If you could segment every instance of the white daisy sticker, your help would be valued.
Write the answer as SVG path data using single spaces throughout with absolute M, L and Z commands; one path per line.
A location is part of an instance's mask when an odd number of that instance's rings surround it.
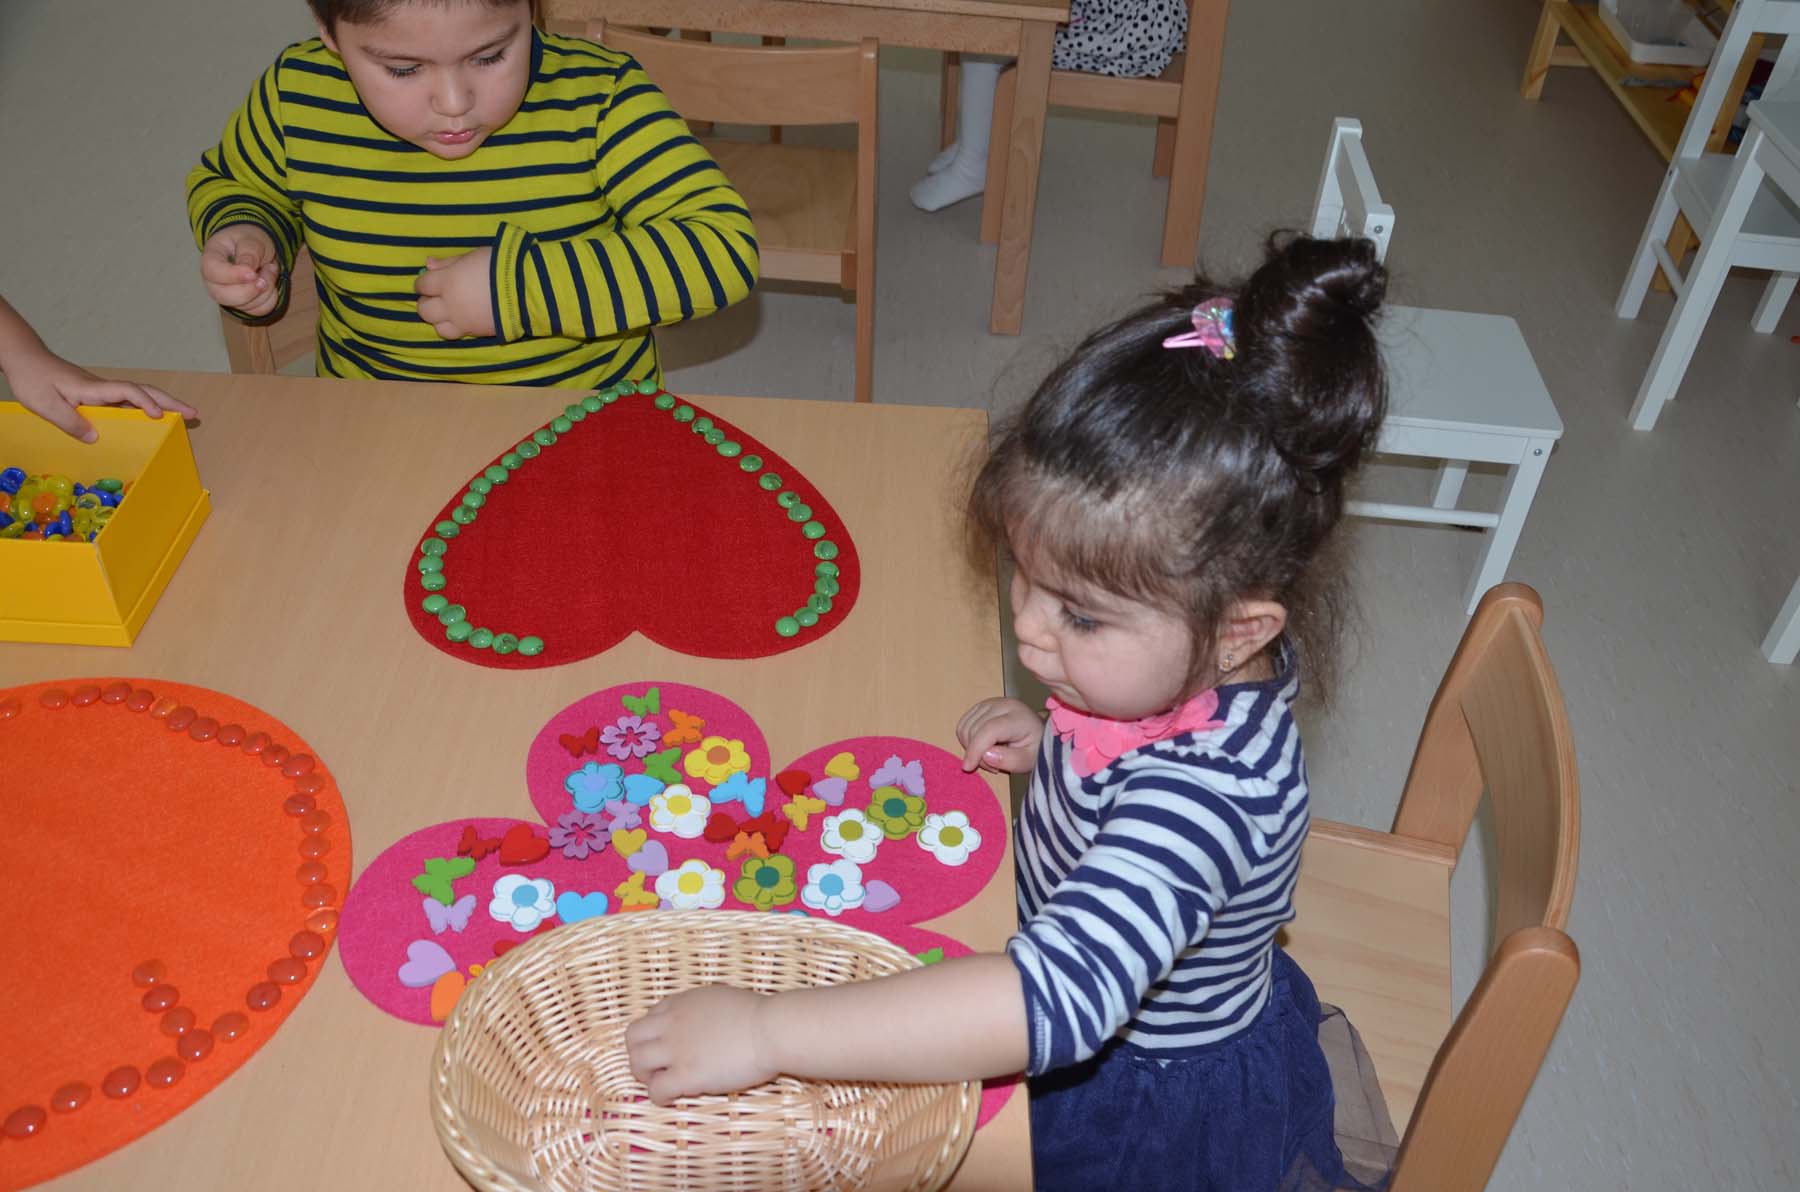
M 971 826 L 967 814 L 961 811 L 951 811 L 944 814 L 928 814 L 916 838 L 920 846 L 933 854 L 938 861 L 947 866 L 961 866 L 981 844 L 981 834 Z
M 808 868 L 807 881 L 800 894 L 801 900 L 806 906 L 835 917 L 845 911 L 861 906 L 866 896 L 861 869 L 854 861 L 839 860 L 829 863 L 814 864 Z
M 824 851 L 864 865 L 874 859 L 878 846 L 885 837 L 880 827 L 869 822 L 863 809 L 845 809 L 841 813 L 825 818 L 822 825 L 820 845 Z
M 689 859 L 676 868 L 668 870 L 657 877 L 655 887 L 657 895 L 675 909 L 692 909 L 717 908 L 723 904 L 725 893 L 725 873 L 698 859 Z
M 490 917 L 521 932 L 532 932 L 543 920 L 554 912 L 555 889 L 548 879 L 536 879 L 520 874 L 507 874 L 494 883 L 492 899 L 487 905 Z
M 711 812 L 711 802 L 707 797 L 693 793 L 686 784 L 673 784 L 651 797 L 649 804 L 651 826 L 657 830 L 687 839 L 697 838 L 702 835 Z

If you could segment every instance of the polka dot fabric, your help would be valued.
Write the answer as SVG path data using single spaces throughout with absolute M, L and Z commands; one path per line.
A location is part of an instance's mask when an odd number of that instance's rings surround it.
M 1150 77 L 1160 75 L 1172 58 L 1184 46 L 1187 29 L 1187 9 L 1182 0 L 1072 0 L 1070 25 L 1057 29 L 1053 58 L 1054 68 L 1121 77 Z

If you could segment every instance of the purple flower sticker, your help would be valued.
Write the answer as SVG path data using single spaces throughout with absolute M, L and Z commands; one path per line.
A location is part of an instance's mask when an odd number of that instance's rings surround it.
M 872 789 L 884 787 L 897 787 L 914 796 L 924 796 L 925 789 L 921 762 L 917 760 L 903 763 L 898 755 L 893 755 L 869 778 L 869 784 Z
M 560 815 L 556 826 L 549 828 L 548 839 L 552 848 L 560 848 L 564 857 L 573 860 L 584 860 L 591 854 L 603 851 L 609 830 L 605 817 L 599 814 L 575 811 Z
M 616 799 L 605 803 L 603 810 L 608 818 L 607 829 L 613 831 L 634 829 L 640 826 L 643 809 L 625 799 Z
M 656 720 L 647 720 L 635 715 L 625 715 L 602 731 L 600 739 L 609 755 L 621 761 L 644 757 L 657 750 L 661 739 L 661 730 Z

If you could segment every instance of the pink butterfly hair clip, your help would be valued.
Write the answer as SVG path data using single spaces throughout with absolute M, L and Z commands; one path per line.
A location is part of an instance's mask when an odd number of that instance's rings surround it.
M 1235 337 L 1233 325 L 1233 301 L 1225 296 L 1206 300 L 1194 308 L 1191 315 L 1192 330 L 1163 339 L 1163 348 L 1203 348 L 1217 358 L 1230 361 L 1235 358 Z

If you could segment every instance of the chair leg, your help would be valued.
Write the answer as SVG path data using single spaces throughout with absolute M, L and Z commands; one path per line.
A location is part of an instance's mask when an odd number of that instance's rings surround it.
M 780 47 L 787 45 L 787 38 L 783 36 L 762 36 L 761 41 L 762 45 L 770 47 Z M 782 144 L 783 133 L 781 127 L 772 125 L 769 129 L 769 144 Z
M 1194 267 L 1204 203 L 1215 115 L 1220 85 L 1229 0 L 1192 0 L 1183 74 L 1175 122 L 1173 156 L 1160 257 L 1163 267 L 1190 269 Z
M 1152 173 L 1155 178 L 1166 178 L 1170 176 L 1176 149 L 1176 123 L 1172 118 L 1158 117 Z
M 1679 266 L 1696 244 L 1696 236 L 1685 215 L 1678 214 L 1665 246 L 1670 259 Z M 1660 293 L 1672 293 L 1679 278 L 1669 278 L 1659 266 L 1651 278 L 1650 288 Z
M 1521 461 L 1510 469 L 1500 499 L 1498 523 L 1490 532 L 1469 588 L 1465 594 L 1466 611 L 1472 614 L 1484 593 L 1504 579 L 1553 445 L 1551 439 L 1532 439 L 1527 442 Z
M 996 89 L 986 170 L 986 180 L 982 203 L 980 243 L 995 244 L 999 241 L 1005 201 L 1006 166 L 1009 158 L 1011 129 L 1018 75 L 1016 68 L 1010 66 L 1001 72 Z
M 951 51 L 944 54 L 940 70 L 940 150 L 947 148 L 956 139 L 958 114 L 961 53 Z
M 1554 12 L 1556 0 L 1545 0 L 1526 64 L 1520 92 L 1523 99 L 1536 101 L 1540 98 L 1545 79 L 1551 66 L 1551 57 L 1560 32 L 1560 25 Z
M 1615 316 L 1626 319 L 1637 318 L 1657 262 L 1652 246 L 1667 239 L 1679 213 L 1679 205 L 1675 193 L 1675 167 L 1671 166 L 1666 173 L 1615 306 Z
M 1793 273 L 1776 273 L 1770 279 L 1753 317 L 1752 326 L 1755 333 L 1772 334 L 1794 292 L 1800 276 Z
M 1754 129 L 1735 157 L 1719 207 L 1702 237 L 1701 246 L 1629 415 L 1634 430 L 1651 430 L 1663 404 L 1674 394 L 1697 345 L 1702 330 L 1731 264 L 1732 249 L 1765 173 L 1758 160 L 1765 144 L 1760 130 Z
M 1762 651 L 1770 662 L 1780 665 L 1792 664 L 1800 652 L 1800 581 L 1797 581 L 1789 595 L 1762 645 Z
M 1468 471 L 1468 461 L 1445 460 L 1440 463 L 1432 500 L 1433 507 L 1441 509 L 1451 509 L 1456 507 L 1460 496 L 1460 492 Z

